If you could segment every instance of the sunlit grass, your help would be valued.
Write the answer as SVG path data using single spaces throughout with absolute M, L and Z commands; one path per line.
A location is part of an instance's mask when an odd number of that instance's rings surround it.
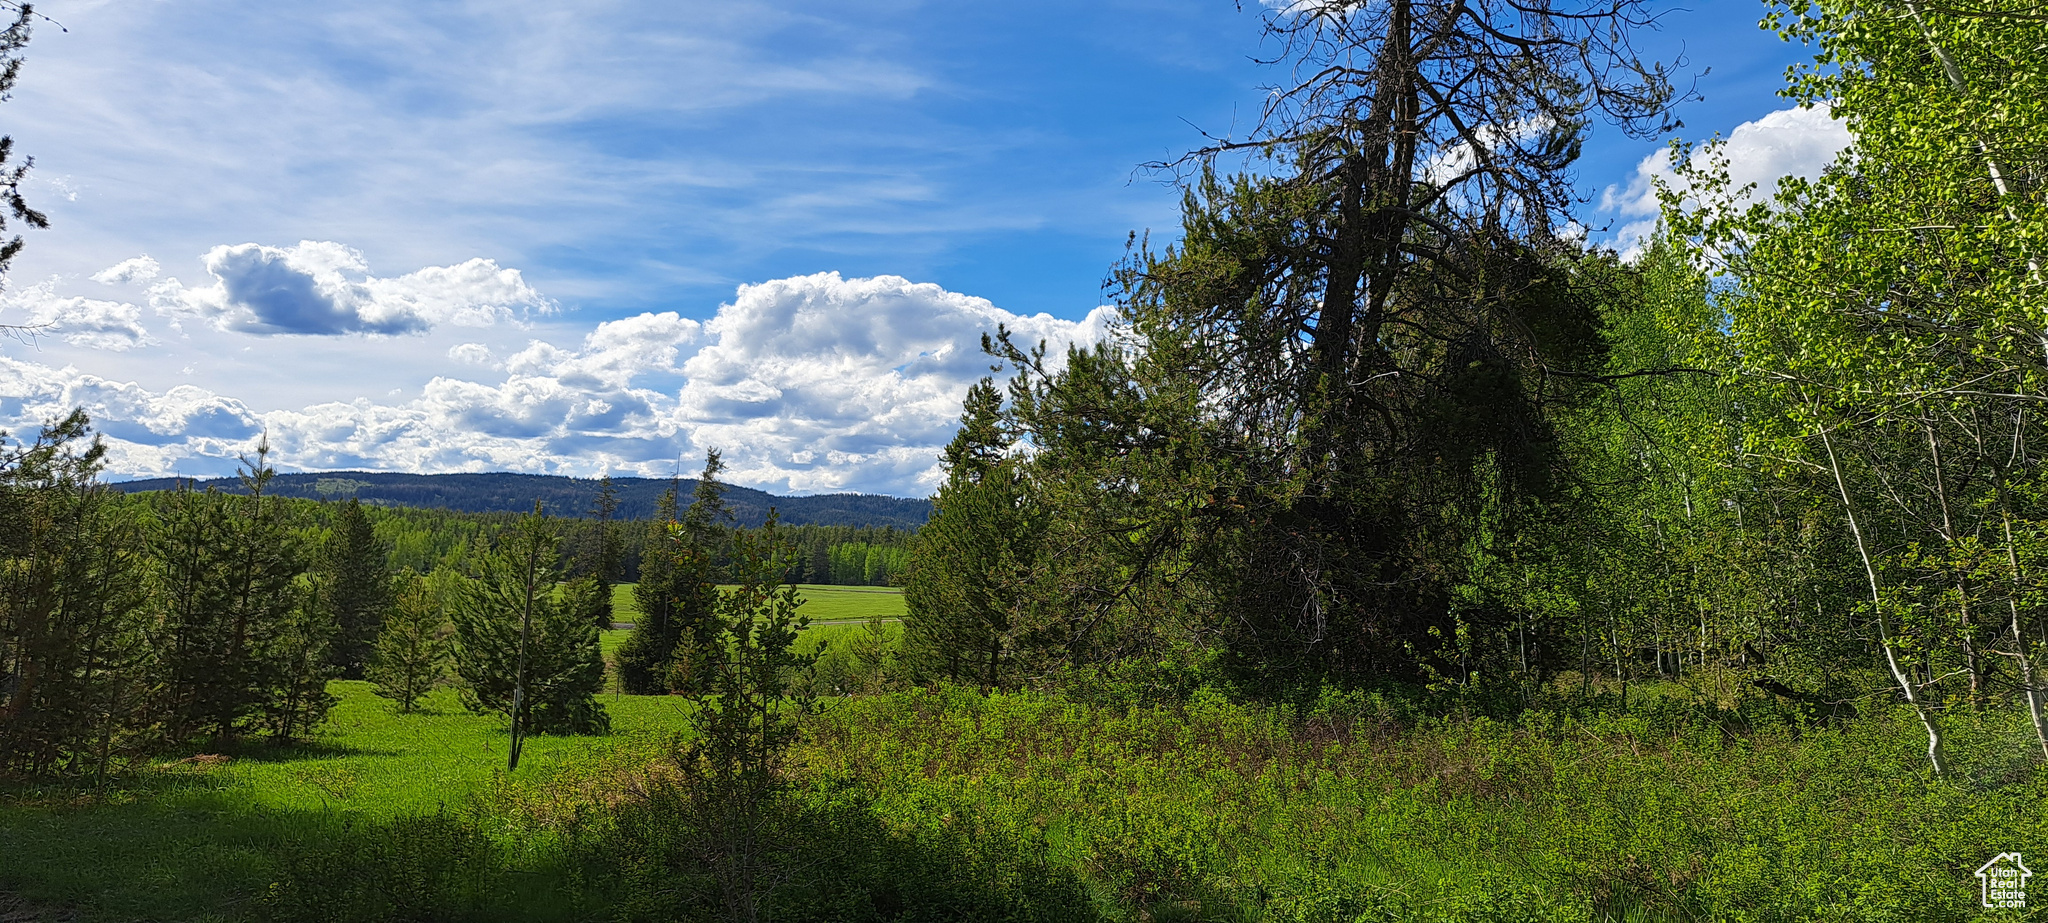
M 886 619 L 901 619 L 906 610 L 901 590 L 897 588 L 799 584 L 799 593 L 806 601 L 801 611 L 815 623 L 859 621 L 878 615 Z M 615 621 L 630 623 L 638 617 L 639 611 L 634 595 L 635 584 L 620 584 L 613 587 L 613 617 Z
M 275 875 L 277 859 L 308 842 L 331 840 L 351 829 L 404 815 L 469 813 L 506 778 L 508 733 L 503 718 L 467 714 L 453 689 L 437 689 L 414 714 L 400 714 L 365 683 L 338 681 L 329 686 L 340 700 L 312 742 L 280 747 L 254 741 L 228 752 L 166 757 L 102 790 L 68 784 L 0 788 L 0 890 L 13 890 L 32 900 L 82 907 L 95 919 L 175 919 L 242 918 Z M 612 718 L 613 734 L 600 737 L 539 736 L 527 739 L 514 779 L 536 780 L 652 750 L 686 724 L 686 702 L 678 697 L 605 695 L 601 701 Z M 542 907 L 533 916 L 554 915 Z

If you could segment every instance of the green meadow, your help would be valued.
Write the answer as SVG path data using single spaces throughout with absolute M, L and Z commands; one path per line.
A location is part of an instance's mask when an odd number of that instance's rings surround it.
M 885 640 L 892 645 L 901 635 L 901 619 L 906 609 L 900 590 L 889 588 L 798 584 L 804 603 L 800 611 L 812 621 L 798 643 L 799 653 L 819 653 L 828 691 L 838 687 L 836 679 L 843 671 L 844 651 L 860 632 L 867 632 L 870 619 L 881 617 Z M 639 615 L 631 583 L 613 587 L 614 620 L 620 624 L 631 624 Z M 631 633 L 630 629 L 611 629 L 600 632 L 600 642 L 608 667 L 615 653 Z M 609 681 L 607 688 L 616 691 L 616 679 Z
M 292 872 L 291 857 L 316 855 L 318 843 L 348 843 L 363 830 L 427 818 L 476 818 L 493 793 L 505 791 L 507 735 L 502 721 L 465 713 L 452 689 L 437 690 L 414 715 L 399 715 L 364 682 L 336 682 L 329 688 L 341 698 L 313 743 L 283 747 L 252 743 L 247 750 L 163 759 L 104 788 L 65 786 L 9 788 L 0 817 L 0 885 L 34 902 L 82 911 L 92 920 L 264 919 L 279 915 L 263 899 Z M 537 737 L 525 745 L 518 779 L 544 779 L 654 746 L 685 722 L 679 699 L 606 696 L 615 731 L 607 737 Z M 535 919 L 556 918 L 560 908 L 537 908 Z M 552 890 L 538 887 L 523 901 Z
M 1999 851 L 2034 848 L 2048 832 L 2048 774 L 2028 761 L 2028 727 L 2011 712 L 1956 716 L 1958 775 L 1930 779 L 1907 711 L 1818 724 L 1754 699 L 1708 708 L 1680 687 L 1636 686 L 1627 697 L 1559 698 L 1510 720 L 1422 714 L 1380 697 L 1345 693 L 1287 706 L 1245 704 L 1203 691 L 1165 701 L 1133 685 L 1097 679 L 1061 691 L 994 694 L 954 686 L 845 697 L 835 680 L 817 680 L 818 706 L 786 763 L 789 794 L 776 817 L 795 833 L 801 859 L 769 897 L 774 919 L 812 921 L 1126 921 L 1516 923 L 1520 921 L 1938 921 L 2042 919 L 2042 914 L 1980 915 L 1970 870 Z M 533 737 L 510 774 L 504 721 L 465 712 L 452 689 L 437 689 L 416 714 L 400 714 L 362 682 L 334 682 L 339 703 L 309 743 L 166 755 L 108 780 L 13 784 L 0 792 L 0 919 L 105 921 L 717 920 L 707 886 L 656 791 L 675 776 L 665 756 L 689 731 L 683 697 L 602 695 L 612 732 L 600 737 Z M 870 616 L 901 613 L 901 596 L 884 590 L 804 587 L 825 617 L 799 643 L 824 653 L 817 673 L 841 676 Z M 900 622 L 885 622 L 884 642 L 900 639 Z M 608 653 L 628 633 L 605 632 Z
M 799 584 L 797 588 L 805 603 L 800 611 L 815 624 L 862 621 L 878 616 L 886 620 L 899 620 L 906 612 L 901 590 L 881 587 Z M 628 583 L 613 586 L 613 607 L 615 621 L 630 623 L 637 617 L 639 611 L 634 595 L 635 585 Z
M 1372 697 L 1332 697 L 1298 710 L 1240 704 L 1201 694 L 1176 705 L 1121 704 L 1087 696 L 939 689 L 826 700 L 792 754 L 790 811 L 806 839 L 807 863 L 772 899 L 779 920 L 1445 921 L 1942 921 L 2039 919 L 2040 915 L 1979 916 L 1970 869 L 2001 850 L 2032 847 L 2043 835 L 2048 776 L 2027 764 L 2023 722 L 1992 714 L 1967 722 L 1978 748 L 1958 754 L 1963 776 L 1940 782 L 1921 774 L 1910 717 L 1890 713 L 1831 728 L 1776 721 L 1766 714 L 1708 716 L 1641 689 L 1621 712 L 1534 711 L 1515 721 L 1413 718 Z M 532 738 L 516 773 L 506 774 L 503 722 L 464 713 L 449 690 L 437 691 L 420 714 L 401 715 L 361 683 L 335 682 L 340 703 L 312 743 L 163 759 L 102 785 L 57 783 L 6 788 L 0 814 L 0 889 L 69 920 L 655 920 L 712 918 L 657 831 L 663 819 L 642 796 L 687 717 L 681 698 L 605 695 L 611 735 Z

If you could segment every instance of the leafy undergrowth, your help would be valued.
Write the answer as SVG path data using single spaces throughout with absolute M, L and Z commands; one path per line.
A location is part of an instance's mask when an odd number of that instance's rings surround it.
M 1954 716 L 1953 735 L 1966 779 L 1930 782 L 1915 727 L 1893 715 L 1835 728 L 1796 728 L 1763 720 L 1709 720 L 1648 698 L 1637 712 L 1619 715 L 1531 713 L 1510 724 L 1479 718 L 1403 721 L 1368 698 L 1327 700 L 1308 714 L 1239 705 L 1203 695 L 1181 707 L 1102 708 L 1031 694 L 989 697 L 954 692 L 847 701 L 832 710 L 802 754 L 808 774 L 857 780 L 888 824 L 906 830 L 978 829 L 1045 842 L 1051 864 L 1078 870 L 1122 907 L 1145 910 L 1152 918 L 1309 920 L 1964 920 L 1977 916 L 1975 869 L 1994 854 L 2044 844 L 2048 774 L 2031 768 L 2029 733 L 2018 715 Z
M 1883 715 L 1836 727 L 1792 727 L 1764 716 L 1692 711 L 1646 696 L 1630 712 L 1535 712 L 1514 721 L 1409 718 L 1369 698 L 1327 698 L 1313 709 L 1273 709 L 1201 695 L 1180 706 L 1110 707 L 1043 695 L 946 690 L 832 701 L 793 755 L 791 794 L 772 815 L 778 885 L 768 904 L 776 920 L 1476 921 L 1715 920 L 1943 921 L 1977 919 L 1975 868 L 1997 852 L 2043 850 L 2048 774 L 2034 767 L 2022 718 L 2006 713 L 1951 717 L 1960 779 L 1929 781 L 1912 725 Z M 170 759 L 104 787 L 43 785 L 0 788 L 0 891 L 90 920 L 717 920 L 718 888 L 659 755 L 683 716 L 674 698 L 606 697 L 619 732 L 607 738 L 538 738 L 513 777 L 503 775 L 503 728 L 436 698 L 429 714 L 397 716 L 359 684 L 337 684 L 343 702 L 317 745 Z

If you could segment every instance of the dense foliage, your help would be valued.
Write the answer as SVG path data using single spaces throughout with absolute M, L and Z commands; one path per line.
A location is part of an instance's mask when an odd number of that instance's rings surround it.
M 2048 509 L 2038 456 L 2048 344 L 2042 263 L 2047 24 L 2024 11 L 1923 8 L 1912 3 L 1783 5 L 1768 22 L 1820 50 L 1787 94 L 1845 118 L 1856 142 L 1828 174 L 1753 201 L 1728 186 L 1710 146 L 1683 160 L 1689 191 L 1670 195 L 1672 225 L 1632 260 L 1586 249 L 1560 229 L 1560 185 L 1578 131 L 1603 106 L 1626 125 L 1659 115 L 1672 87 L 1625 53 L 1629 3 L 1608 9 L 1608 26 L 1521 8 L 1521 25 L 1488 27 L 1491 5 L 1307 3 L 1267 20 L 1300 82 L 1281 88 L 1254 139 L 1192 157 L 1179 239 L 1162 253 L 1139 244 L 1119 271 L 1123 328 L 1107 343 L 1053 357 L 1000 333 L 986 345 L 1014 370 L 1000 401 L 991 381 L 971 392 L 933 520 L 914 545 L 907 633 L 916 674 L 1011 688 L 1064 681 L 1079 671 L 1145 677 L 1163 691 L 1208 685 L 1260 699 L 1299 700 L 1327 687 L 1371 689 L 1502 715 L 1562 674 L 1586 694 L 1673 679 L 1724 705 L 1764 697 L 1836 717 L 1898 697 L 1925 726 L 1931 770 L 1943 774 L 1943 713 L 2015 707 L 2028 716 L 2048 759 L 2038 661 L 2047 642 Z M 1260 158 L 1244 174 L 1223 175 L 1214 157 L 1244 147 Z M 1473 128 L 1530 125 L 1509 140 Z M 1574 71 L 1602 53 L 1613 69 Z

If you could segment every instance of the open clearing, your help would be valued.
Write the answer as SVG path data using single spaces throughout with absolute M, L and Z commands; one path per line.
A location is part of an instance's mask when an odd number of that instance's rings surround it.
M 816 625 L 864 621 L 877 615 L 888 621 L 901 619 L 906 611 L 901 589 L 887 587 L 799 584 L 797 588 L 805 603 L 800 611 Z M 613 589 L 613 609 L 615 622 L 631 623 L 638 617 L 639 611 L 634 595 L 635 584 L 617 584 Z
M 180 920 L 242 915 L 235 907 L 262 893 L 276 877 L 278 857 L 361 824 L 405 815 L 471 812 L 504 780 L 507 740 L 502 719 L 467 714 L 452 689 L 437 689 L 414 715 L 399 715 L 364 682 L 337 681 L 329 687 L 341 698 L 315 743 L 285 748 L 253 743 L 244 752 L 165 759 L 154 770 L 101 794 L 71 786 L 9 790 L 0 799 L 0 882 L 32 902 L 85 907 L 94 918 Z M 612 719 L 613 734 L 601 737 L 532 737 L 524 749 L 517 777 L 533 782 L 650 750 L 687 723 L 684 701 L 679 697 L 607 695 L 600 698 Z

